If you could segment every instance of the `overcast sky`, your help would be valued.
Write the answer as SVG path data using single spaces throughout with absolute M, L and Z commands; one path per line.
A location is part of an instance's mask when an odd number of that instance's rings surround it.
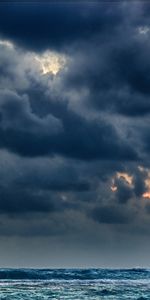
M 42 1 L 13 1 L 0 3 L 0 267 L 136 267 L 150 267 L 149 257 L 150 241 L 150 17 L 150 5 L 148 1 L 82 1 L 58 1 Z

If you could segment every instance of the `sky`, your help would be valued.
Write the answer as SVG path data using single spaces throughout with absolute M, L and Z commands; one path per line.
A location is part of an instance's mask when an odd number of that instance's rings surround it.
M 150 267 L 149 255 L 150 243 L 150 45 L 150 3 L 146 1 L 43 1 L 0 1 L 0 267 L 60 268 L 83 267 L 119 268 Z

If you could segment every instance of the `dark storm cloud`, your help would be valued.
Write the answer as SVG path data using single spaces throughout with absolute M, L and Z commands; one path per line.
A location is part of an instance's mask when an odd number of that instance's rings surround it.
M 49 48 L 53 49 L 62 48 L 67 48 L 70 43 L 75 43 L 80 40 L 89 38 L 97 33 L 107 31 L 107 28 L 110 32 L 117 25 L 121 18 L 121 12 L 118 5 L 117 11 L 110 9 L 106 9 L 106 6 L 101 3 L 91 4 L 93 3 L 86 3 L 82 2 L 72 3 L 65 2 L 54 3 L 39 3 L 33 4 L 33 3 L 26 5 L 26 3 L 11 3 L 4 5 L 4 2 L 1 6 L 0 15 L 0 35 L 6 37 L 16 42 L 21 46 L 38 51 Z
M 138 170 L 137 170 L 134 175 L 134 190 L 135 194 L 137 197 L 141 197 L 144 192 L 145 192 L 146 188 L 145 184 L 145 180 L 147 176 L 146 177 L 146 172 L 141 172 Z
M 33 190 L 38 190 L 60 192 L 66 191 L 78 192 L 76 191 L 82 192 L 87 191 L 87 193 L 90 189 L 90 182 L 86 179 L 80 178 L 81 176 L 74 167 L 70 165 L 67 165 L 64 163 L 60 165 L 58 164 L 56 159 L 56 163 L 53 165 L 49 164 L 47 167 L 44 163 L 44 166 L 39 166 L 41 165 L 35 166 L 33 165 L 25 170 L 22 175 L 21 175 L 17 178 L 16 179 L 14 183 L 18 186 L 18 187 L 26 189 L 25 188 Z
M 143 147 L 143 151 L 147 153 L 148 157 L 149 156 L 150 150 L 150 137 L 149 126 L 148 124 L 144 124 L 147 125 L 140 128 L 139 126 L 138 130 L 139 128 L 139 138 L 141 139 Z
M 115 180 L 115 185 L 117 186 L 116 197 L 117 197 L 119 202 L 124 203 L 126 203 L 133 195 L 133 188 L 127 183 L 126 182 L 126 181 L 120 178 Z
M 130 41 L 125 45 L 124 43 L 122 48 L 120 49 L 116 49 L 115 58 L 116 67 L 118 71 L 118 75 L 124 80 L 124 82 L 128 84 L 131 89 L 132 90 L 140 93 L 141 94 L 146 94 L 146 95 L 150 93 L 149 84 L 150 70 L 150 66 L 148 58 L 150 46 L 149 42 L 145 37 L 145 41 L 141 36 L 141 40 L 140 38 L 134 41 L 134 39 Z M 148 103 L 148 98 L 147 101 Z M 141 109 L 142 111 L 142 106 Z
M 131 217 L 130 212 L 130 211 L 125 208 L 124 210 L 121 206 L 117 206 L 113 205 L 115 206 L 107 206 L 97 207 L 92 211 L 91 216 L 94 220 L 100 223 L 115 224 L 126 224 L 132 221 L 133 215 Z
M 119 2 L 117 4 L 83 3 L 46 4 L 9 4 L 0 6 L 0 149 L 0 214 L 1 218 L 0 235 L 40 236 L 51 235 L 64 237 L 69 234 L 69 241 L 73 241 L 75 233 L 77 244 L 86 238 L 92 246 L 93 235 L 97 237 L 94 246 L 94 250 L 98 239 L 101 247 L 106 230 L 110 230 L 109 239 L 118 228 L 123 235 L 122 227 L 129 231 L 133 228 L 135 219 L 137 227 L 134 231 L 138 235 L 141 226 L 149 227 L 146 219 L 149 214 L 149 207 L 143 200 L 142 196 L 147 189 L 145 182 L 148 175 L 148 171 L 140 171 L 139 164 L 149 168 L 149 126 L 148 115 L 150 111 L 149 92 L 149 77 L 150 72 L 149 55 L 150 50 L 149 37 L 149 30 L 145 33 L 140 33 L 140 26 L 150 26 L 144 5 L 135 3 Z M 42 58 L 47 50 L 51 60 L 51 50 L 54 50 L 56 55 L 64 55 L 66 59 L 65 65 L 56 76 L 49 73 L 42 76 L 40 64 L 35 59 L 36 55 Z M 134 178 L 131 186 L 123 177 L 117 178 L 117 172 L 127 173 Z M 110 190 L 113 184 L 117 187 L 117 191 Z M 7 44 L 5 40 L 12 41 L 12 46 Z
M 34 159 L 36 160 L 28 159 L 23 159 L 9 153 L 1 151 L 0 172 L 0 214 L 10 216 L 31 215 L 39 213 L 47 214 L 56 212 L 58 213 L 62 213 L 66 210 L 71 209 L 79 209 L 80 203 L 77 204 L 73 198 L 72 194 L 88 192 L 91 188 L 90 179 L 85 177 L 84 172 L 79 172 L 77 167 L 70 163 L 66 162 L 59 158 L 51 159 Z
M 150 212 L 150 204 L 148 202 L 145 207 L 145 209 L 149 216 Z
M 124 159 L 131 160 L 136 158 L 136 152 L 124 141 L 119 137 L 112 126 L 103 121 L 89 121 L 70 111 L 66 110 L 64 115 L 62 115 L 59 119 L 50 114 L 43 118 L 42 119 L 38 117 L 31 112 L 29 102 L 26 96 L 21 97 L 14 93 L 9 91 L 3 91 L 1 95 L 0 111 L 1 115 L 0 126 L 0 133 L 1 137 L 0 146 L 25 156 L 37 156 L 58 154 L 79 159 L 87 160 L 94 159 L 114 159 L 119 160 Z
M 145 12 L 145 4 L 139 3 L 140 8 L 134 11 L 135 12 L 135 16 L 130 15 L 130 8 L 136 6 L 133 2 L 131 6 L 120 6 L 123 11 L 122 15 L 116 6 L 110 5 L 99 6 L 99 10 L 115 12 L 118 16 L 119 26 L 115 30 L 110 33 L 114 23 L 110 23 L 106 21 L 107 23 L 108 37 L 106 32 L 99 25 L 99 32 L 86 40 L 84 37 L 76 48 L 70 47 L 70 54 L 72 50 L 73 60 L 69 67 L 68 72 L 63 78 L 65 86 L 69 89 L 78 90 L 81 92 L 84 88 L 87 92 L 87 96 L 86 103 L 93 108 L 112 113 L 116 113 L 127 116 L 134 117 L 147 115 L 150 111 L 149 94 L 149 79 L 150 75 L 149 54 L 150 49 L 149 36 L 149 23 L 145 24 L 144 14 Z
M 138 28 L 131 27 L 131 32 L 128 27 L 123 27 L 120 31 L 110 37 L 110 39 L 103 42 L 96 38 L 89 46 L 85 44 L 85 48 L 83 47 L 80 53 L 76 57 L 64 80 L 68 88 L 77 89 L 81 91 L 83 88 L 88 90 L 87 102 L 93 108 L 99 109 L 101 111 L 106 111 L 132 117 L 143 116 L 149 114 L 150 110 L 149 95 L 149 81 L 150 73 L 149 56 L 150 46 L 148 36 L 149 38 L 149 32 L 147 38 L 138 32 Z M 122 30 L 124 32 L 125 40 L 122 36 Z
M 120 114 L 127 116 L 140 116 L 148 114 L 150 110 L 149 97 L 149 77 L 150 69 L 148 56 L 150 48 L 148 36 L 149 32 L 145 34 L 140 33 L 140 26 L 148 26 L 148 20 L 145 22 L 146 5 L 141 3 L 129 5 L 127 1 L 124 5 L 119 2 L 115 5 L 110 5 L 102 3 L 88 4 L 83 3 L 59 4 L 59 6 L 55 3 L 30 5 L 20 4 L 2 5 L 0 24 L 2 37 L 11 39 L 29 49 L 34 49 L 35 51 L 51 49 L 58 50 L 60 46 L 64 47 L 64 52 L 68 51 L 73 58 L 73 62 L 69 67 L 68 74 L 63 76 L 64 88 L 67 88 L 79 90 L 84 88 L 88 90 L 89 94 L 87 101 L 91 106 L 97 109 Z M 10 22 L 6 21 L 8 13 Z M 134 16 L 129 12 L 134 10 Z
M 12 214 L 16 215 L 17 214 L 37 212 L 50 212 L 55 210 L 56 209 L 54 204 L 52 200 L 46 198 L 42 196 L 44 195 L 39 195 L 36 193 L 32 193 L 31 191 L 16 189 L 15 191 L 15 187 L 11 188 L 11 190 L 6 188 L 0 187 L 0 199 L 1 197 L 0 212 L 2 214 Z M 57 209 L 58 211 L 58 206 Z
M 32 215 L 38 214 L 43 214 L 47 215 L 48 214 L 58 213 L 63 215 L 64 211 L 74 209 L 74 210 L 79 209 L 80 205 L 76 205 L 76 204 L 70 201 L 64 201 L 63 197 L 57 193 L 59 193 L 59 186 L 56 195 L 49 191 L 39 190 L 37 187 L 36 189 L 30 186 L 25 186 L 27 185 L 22 186 L 10 185 L 9 188 L 5 186 L 0 186 L 0 196 L 1 200 L 0 207 L 0 215 L 6 215 L 10 217 L 14 217 L 26 215 L 30 216 L 32 219 Z M 72 186 L 71 189 L 77 190 L 78 189 L 82 191 L 84 187 L 76 187 Z M 64 190 L 66 191 L 66 188 L 61 187 L 61 191 Z M 71 187 L 67 187 L 67 192 L 70 188 Z M 36 184 L 38 185 L 38 181 Z

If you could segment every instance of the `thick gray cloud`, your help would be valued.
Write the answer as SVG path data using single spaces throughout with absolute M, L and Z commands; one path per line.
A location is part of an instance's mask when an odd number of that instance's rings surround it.
M 106 31 L 106 34 L 111 33 L 121 21 L 122 11 L 119 4 L 115 9 L 117 10 L 107 9 L 107 6 L 102 3 L 89 4 L 83 2 L 71 3 L 59 1 L 59 9 L 58 7 L 58 3 L 44 2 L 42 6 L 38 2 L 27 5 L 24 3 L 17 4 L 12 2 L 9 6 L 3 4 L 1 7 L 0 21 L 1 35 L 15 41 L 20 45 L 29 49 L 39 50 L 40 51 L 48 48 L 55 49 L 63 49 L 67 48 L 68 44 L 75 44 L 96 34 L 102 33 L 102 36 Z M 9 18 L 9 22 L 5 21 Z
M 98 259 L 100 248 L 103 256 L 113 251 L 119 255 L 120 251 L 127 251 L 127 243 L 135 252 L 135 246 L 149 235 L 149 197 L 143 195 L 149 192 L 150 173 L 149 154 L 149 117 L 150 107 L 149 98 L 150 90 L 149 86 L 150 72 L 149 55 L 150 45 L 149 41 L 150 29 L 148 14 L 149 5 L 139 1 L 131 3 L 119 1 L 113 4 L 95 3 L 60 4 L 53 3 L 15 4 L 1 5 L 0 16 L 0 234 L 3 239 L 26 240 L 35 239 L 39 246 L 44 238 L 48 243 L 47 254 L 52 244 L 53 252 L 60 248 L 65 252 L 80 253 L 84 261 L 85 248 L 90 247 L 89 253 L 95 253 Z M 65 57 L 65 63 L 55 75 L 51 72 L 42 75 L 42 66 L 40 62 L 47 54 L 46 68 L 54 56 Z
M 135 159 L 137 155 L 135 150 L 131 148 L 129 144 L 120 137 L 119 137 L 111 124 L 102 119 L 94 120 L 87 120 L 68 108 L 64 102 L 63 110 L 61 104 L 59 108 L 59 103 L 58 101 L 54 111 L 41 118 L 31 111 L 29 94 L 24 94 L 21 96 L 12 91 L 6 90 L 2 90 L 0 94 L 1 100 L 0 108 L 1 118 L 1 124 L 0 128 L 1 134 L 1 147 L 8 149 L 21 155 L 28 156 L 52 155 L 57 154 L 80 159 L 119 159 Z
M 104 206 L 100 207 L 97 207 L 93 210 L 92 215 L 93 219 L 101 223 L 114 224 L 124 224 L 128 223 L 133 219 L 133 215 L 129 215 L 132 213 L 129 211 L 127 211 L 122 208 L 123 207 L 115 206 Z

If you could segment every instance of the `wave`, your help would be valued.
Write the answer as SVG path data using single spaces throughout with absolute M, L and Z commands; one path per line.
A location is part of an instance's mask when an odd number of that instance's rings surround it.
M 124 280 L 129 279 L 133 280 L 144 279 L 150 279 L 150 270 L 146 269 L 143 269 L 135 268 L 133 269 L 128 269 L 130 270 L 124 269 L 115 270 L 111 269 L 112 270 L 104 269 L 0 269 L 0 280 L 108 280 L 106 279 L 115 280 Z

